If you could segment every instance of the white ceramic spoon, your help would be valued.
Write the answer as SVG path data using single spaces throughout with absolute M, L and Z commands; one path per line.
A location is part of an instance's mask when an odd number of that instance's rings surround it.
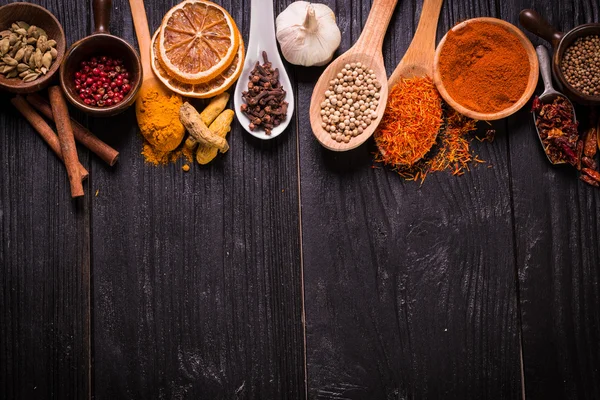
M 294 96 L 291 84 L 279 54 L 276 38 L 273 0 L 251 0 L 251 12 L 250 35 L 244 67 L 240 78 L 236 86 L 234 97 L 235 113 L 243 128 L 252 135 L 263 140 L 273 139 L 282 133 L 287 127 L 292 117 L 294 110 Z M 286 93 L 285 101 L 289 103 L 286 119 L 277 127 L 273 128 L 271 134 L 267 135 L 262 128 L 253 131 L 249 130 L 250 119 L 241 112 L 241 105 L 245 103 L 242 98 L 242 92 L 247 90 L 250 72 L 254 67 L 257 61 L 263 64 L 262 51 L 266 51 L 269 60 L 274 68 L 278 68 L 280 82 Z

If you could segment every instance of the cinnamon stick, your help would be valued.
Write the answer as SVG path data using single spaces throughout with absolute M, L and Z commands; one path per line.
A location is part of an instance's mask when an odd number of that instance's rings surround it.
M 53 86 L 48 89 L 50 101 L 57 129 L 59 141 L 70 183 L 71 189 L 71 195 L 73 198 L 82 196 L 84 195 L 83 186 L 81 180 L 80 171 L 77 165 L 79 163 L 73 131 L 66 102 L 63 95 L 62 90 L 59 86 Z
M 59 140 L 56 134 L 46 122 L 25 100 L 21 95 L 11 99 L 11 102 L 39 134 L 54 152 L 60 160 L 64 162 L 64 159 L 61 150 Z M 80 164 L 78 166 L 82 180 L 88 178 L 88 171 Z
M 71 123 L 75 139 L 86 147 L 111 166 L 115 164 L 120 153 L 102 141 L 86 128 L 73 119 L 71 117 Z M 53 121 L 54 119 L 51 106 L 43 97 L 38 94 L 32 94 L 27 96 L 27 101 L 45 117 Z

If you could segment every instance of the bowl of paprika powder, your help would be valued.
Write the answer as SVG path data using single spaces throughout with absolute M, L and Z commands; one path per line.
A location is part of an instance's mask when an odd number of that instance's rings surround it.
M 445 101 L 458 112 L 471 118 L 479 120 L 497 120 L 513 114 L 523 107 L 530 99 L 537 85 L 539 73 L 539 65 L 535 50 L 527 37 L 515 26 L 505 21 L 494 18 L 483 17 L 471 19 L 457 24 L 446 34 L 437 47 L 434 62 L 434 81 L 438 90 Z

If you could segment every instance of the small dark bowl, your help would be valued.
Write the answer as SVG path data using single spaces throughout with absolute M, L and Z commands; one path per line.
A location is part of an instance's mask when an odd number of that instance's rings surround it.
M 521 23 L 527 30 L 551 43 L 554 50 L 552 58 L 552 70 L 559 87 L 569 99 L 583 105 L 591 105 L 595 106 L 600 105 L 600 95 L 586 95 L 569 84 L 561 69 L 561 63 L 566 50 L 573 44 L 576 39 L 592 35 L 600 35 L 600 23 L 591 23 L 578 26 L 566 33 L 560 32 L 552 26 L 542 17 L 535 11 L 530 9 L 526 9 L 520 12 L 519 18 Z
M 113 116 L 122 112 L 132 105 L 135 101 L 143 79 L 143 75 L 140 57 L 134 48 L 124 40 L 108 33 L 108 22 L 110 18 L 111 0 L 94 0 L 93 4 L 96 32 L 89 36 L 84 38 L 73 44 L 67 53 L 60 69 L 60 82 L 66 97 L 74 106 L 91 115 L 99 117 Z M 80 62 L 89 60 L 92 56 L 109 56 L 122 59 L 125 66 L 130 74 L 130 80 L 131 90 L 124 98 L 122 102 L 112 106 L 102 107 L 87 105 L 81 100 L 75 88 L 74 75 L 80 68 Z
M 0 89 L 15 93 L 22 94 L 37 92 L 49 85 L 56 76 L 65 54 L 66 44 L 65 34 L 61 25 L 54 15 L 44 8 L 34 4 L 19 2 L 0 7 L 0 31 L 10 28 L 11 24 L 17 21 L 24 21 L 31 25 L 35 25 L 45 30 L 48 35 L 48 39 L 54 39 L 57 43 L 56 47 L 58 54 L 49 71 L 44 75 L 33 81 L 24 83 L 20 78 L 12 78 L 8 79 L 0 74 Z

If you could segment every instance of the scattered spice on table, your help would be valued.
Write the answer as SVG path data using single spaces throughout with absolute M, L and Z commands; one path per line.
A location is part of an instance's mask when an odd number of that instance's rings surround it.
M 544 104 L 536 97 L 533 102 L 533 107 L 532 111 L 537 115 L 536 121 L 536 125 L 546 153 L 553 163 L 562 163 L 567 162 L 576 167 L 578 158 L 577 153 L 577 143 L 579 139 L 578 124 L 575 120 L 574 111 L 569 101 L 563 96 L 558 96 L 553 102 Z
M 9 29 L 0 32 L 0 73 L 6 78 L 18 78 L 25 82 L 31 82 L 46 74 L 50 69 L 56 59 L 58 54 L 56 41 L 48 38 L 47 33 L 41 28 L 34 25 L 30 25 L 22 20 L 11 24 Z
M 460 114 L 454 110 L 448 107 L 444 114 L 445 123 L 442 127 L 437 137 L 436 143 L 429 154 L 419 161 L 410 166 L 398 166 L 393 169 L 406 180 L 423 182 L 428 175 L 433 172 L 450 171 L 455 176 L 462 176 L 466 171 L 470 171 L 470 165 L 473 163 L 484 163 L 474 152 L 471 147 L 471 141 L 475 138 L 479 138 L 472 133 L 476 130 L 476 121 Z M 480 139 L 480 141 L 489 140 L 494 140 L 486 133 L 486 138 Z M 376 161 L 381 161 L 380 155 L 376 155 Z
M 81 62 L 79 71 L 75 72 L 73 77 L 74 87 L 80 99 L 87 105 L 99 107 L 109 107 L 117 104 L 123 101 L 124 97 L 131 91 L 130 79 L 132 78 L 126 67 L 121 59 L 114 59 L 109 56 L 94 56 L 87 60 Z
M 434 144 L 442 123 L 442 100 L 431 78 L 425 77 L 415 77 L 417 78 L 404 79 L 393 87 L 389 93 L 387 106 L 380 124 L 375 134 L 375 141 L 380 151 L 377 159 L 390 167 L 410 167 L 423 157 L 431 148 Z
M 451 98 L 461 105 L 473 111 L 484 113 L 499 112 L 509 107 L 518 101 L 527 88 L 530 69 L 528 55 L 517 37 L 506 29 L 498 25 L 486 22 L 471 22 L 460 28 L 449 31 L 439 56 L 439 68 L 443 84 Z
M 578 38 L 566 49 L 560 66 L 564 76 L 568 83 L 576 90 L 586 95 L 595 96 L 600 95 L 600 38 L 597 34 Z
M 263 129 L 266 135 L 272 134 L 272 129 L 278 126 L 286 119 L 288 104 L 285 100 L 286 92 L 283 88 L 279 80 L 279 69 L 274 69 L 268 59 L 267 53 L 263 51 L 262 55 L 264 62 L 262 65 L 258 62 L 250 73 L 250 79 L 248 83 L 248 90 L 242 92 L 242 97 L 245 103 L 241 105 L 241 110 L 250 120 L 249 128 L 252 132 L 257 129 Z
M 332 140 L 339 142 L 349 143 L 351 139 L 363 133 L 378 117 L 377 110 L 379 103 L 381 85 L 373 70 L 359 62 L 346 64 L 330 83 L 324 94 L 324 99 L 320 106 L 321 110 L 322 128 L 330 134 Z

